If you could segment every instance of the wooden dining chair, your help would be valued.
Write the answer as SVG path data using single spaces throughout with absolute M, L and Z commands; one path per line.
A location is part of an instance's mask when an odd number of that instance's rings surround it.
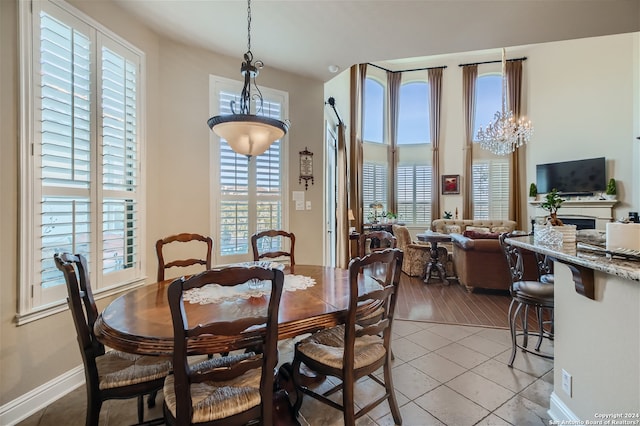
M 399 282 L 403 256 L 403 252 L 397 249 L 386 249 L 363 257 L 352 259 L 349 264 L 349 302 L 347 316 L 343 325 L 319 331 L 295 344 L 292 374 L 296 395 L 294 410 L 297 414 L 301 407 L 304 395 L 310 396 L 332 407 L 342 411 L 345 425 L 354 426 L 356 420 L 384 401 L 388 401 L 395 424 L 401 424 L 402 420 L 395 395 L 391 371 L 391 331 L 396 301 L 396 293 Z M 385 392 L 356 412 L 354 404 L 354 388 L 357 381 L 366 376 L 383 387 Z M 321 393 L 315 391 L 306 386 L 300 370 L 302 363 L 316 373 L 337 378 L 341 383 Z M 380 279 L 364 275 L 370 268 L 378 264 L 386 265 L 386 272 Z M 342 389 L 342 399 L 341 404 L 329 398 L 333 394 Z M 383 370 L 382 380 L 375 374 L 381 366 Z M 363 313 L 362 306 L 366 303 L 367 308 Z
M 359 256 L 362 257 L 372 252 L 379 251 L 389 248 L 397 248 L 397 239 L 392 233 L 382 230 L 372 231 L 360 234 L 359 241 Z
M 210 237 L 192 233 L 181 233 L 161 239 L 156 242 L 156 250 L 158 262 L 157 282 L 165 280 L 165 270 L 174 267 L 188 267 L 194 265 L 204 265 L 207 270 L 211 269 L 212 257 L 212 251 L 213 243 Z M 173 243 L 190 243 L 199 241 L 206 243 L 206 255 L 201 258 L 191 258 L 166 262 L 163 253 L 165 245 Z
M 289 257 L 291 266 L 295 266 L 295 258 L 294 254 L 295 250 L 295 234 L 280 230 L 267 230 L 256 233 L 251 236 L 251 242 L 254 261 L 257 261 L 263 258 L 270 258 Z M 283 250 L 285 239 L 289 239 L 289 252 Z
M 165 401 L 164 407 L 165 419 L 169 425 L 242 425 L 255 421 L 271 425 L 273 412 L 274 373 L 278 360 L 277 344 L 279 304 L 283 288 L 284 276 L 282 270 L 261 268 L 232 267 L 202 272 L 187 278 L 180 278 L 169 284 L 168 299 L 173 323 L 174 349 L 173 359 L 174 373 L 166 378 L 163 390 Z M 245 316 L 214 323 L 201 323 L 198 318 L 188 318 L 184 307 L 183 292 L 214 283 L 223 286 L 237 286 L 253 280 L 267 282 L 272 292 L 267 298 L 257 298 L 250 308 L 244 311 Z M 188 355 L 205 354 L 207 341 L 216 342 L 231 336 L 235 339 L 228 349 L 236 354 L 214 358 L 192 364 L 187 361 Z
M 93 330 L 98 313 L 93 296 L 85 257 L 78 254 L 58 253 L 54 255 L 56 267 L 61 270 L 65 278 L 68 292 L 68 303 L 76 329 L 78 342 L 84 365 L 87 395 L 86 425 L 98 425 L 100 410 L 103 402 L 110 399 L 127 399 L 136 397 L 138 401 L 138 422 L 142 423 L 144 418 L 143 396 L 149 395 L 148 408 L 155 406 L 155 394 L 162 388 L 165 378 L 171 369 L 171 359 L 164 357 L 143 356 L 115 351 L 105 351 L 105 346 L 97 340 Z M 159 419 L 145 424 L 162 424 L 164 419 Z

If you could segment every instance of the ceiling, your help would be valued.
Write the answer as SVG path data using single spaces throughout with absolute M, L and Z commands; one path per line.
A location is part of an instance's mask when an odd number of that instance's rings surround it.
M 328 68 L 333 65 L 343 70 L 356 63 L 375 62 L 390 68 L 407 68 L 407 64 L 420 62 L 410 58 L 489 49 L 636 31 L 640 31 L 640 0 L 412 0 L 252 0 L 251 49 L 255 58 L 263 61 L 268 68 L 275 68 L 324 81 L 330 80 L 334 75 Z M 238 59 L 239 65 L 247 48 L 247 2 L 243 0 L 112 0 L 134 15 L 156 32 L 183 43 L 196 45 Z

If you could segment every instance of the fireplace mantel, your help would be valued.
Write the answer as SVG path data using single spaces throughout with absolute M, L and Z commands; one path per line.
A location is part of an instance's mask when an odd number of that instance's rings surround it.
M 595 218 L 596 222 L 596 229 L 605 230 L 607 223 L 613 221 L 613 207 L 619 201 L 615 200 L 592 200 L 566 199 L 558 210 L 558 216 L 577 216 Z M 540 206 L 544 201 L 530 201 L 529 204 L 535 208 L 534 216 L 539 217 L 543 217 L 548 216 L 548 211 L 541 208 Z

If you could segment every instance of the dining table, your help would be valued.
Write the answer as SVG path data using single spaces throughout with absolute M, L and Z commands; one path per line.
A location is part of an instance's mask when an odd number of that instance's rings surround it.
M 174 344 L 172 318 L 167 298 L 167 289 L 174 278 L 134 289 L 116 298 L 101 313 L 94 324 L 94 331 L 97 339 L 107 346 L 125 352 L 146 355 L 168 356 L 172 354 Z M 308 277 L 314 280 L 314 284 L 305 289 L 283 290 L 279 307 L 278 329 L 279 339 L 285 339 L 344 323 L 349 303 L 349 270 L 324 266 L 296 265 L 284 268 L 285 275 Z M 239 317 L 262 314 L 268 305 L 268 294 L 257 297 L 239 297 L 214 303 L 195 303 L 184 301 L 184 307 L 189 323 L 200 324 L 222 321 L 229 321 Z M 189 351 L 195 353 L 220 353 L 228 349 L 233 337 L 216 336 L 216 338 L 189 342 Z M 379 287 L 379 283 L 368 274 L 360 274 L 358 280 L 359 292 Z M 366 315 L 375 311 L 378 307 L 365 303 L 358 306 L 358 314 Z

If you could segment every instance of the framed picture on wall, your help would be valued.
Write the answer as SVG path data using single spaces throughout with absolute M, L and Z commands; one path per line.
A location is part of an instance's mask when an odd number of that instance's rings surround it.
M 459 179 L 459 175 L 442 175 L 442 195 L 451 194 L 460 194 Z

